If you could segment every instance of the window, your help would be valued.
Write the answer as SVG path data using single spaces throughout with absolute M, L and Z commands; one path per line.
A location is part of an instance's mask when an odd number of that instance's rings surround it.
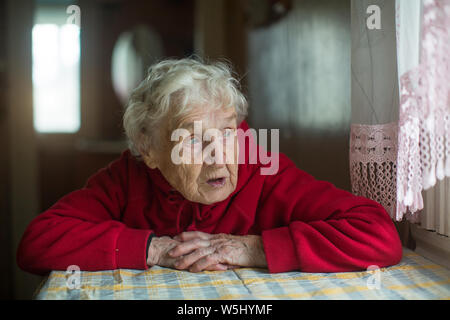
M 35 14 L 35 22 L 32 32 L 32 56 L 34 127 L 37 132 L 46 133 L 73 133 L 78 131 L 80 127 L 80 29 L 78 25 L 66 23 L 68 16 L 65 6 L 37 6 Z

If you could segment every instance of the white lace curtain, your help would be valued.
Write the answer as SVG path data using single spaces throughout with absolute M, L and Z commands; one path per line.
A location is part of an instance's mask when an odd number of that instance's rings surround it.
M 445 176 L 450 177 L 450 0 L 352 0 L 352 121 L 350 141 L 350 163 L 352 190 L 355 194 L 362 195 L 380 202 L 389 212 L 392 218 L 400 220 L 406 215 L 410 221 L 418 221 L 417 212 L 423 208 L 422 191 L 434 186 L 437 180 L 442 180 Z M 379 29 L 370 29 L 367 22 L 369 18 L 374 19 L 380 18 Z

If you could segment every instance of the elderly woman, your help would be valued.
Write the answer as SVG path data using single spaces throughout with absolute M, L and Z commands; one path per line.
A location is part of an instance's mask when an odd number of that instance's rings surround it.
M 383 207 L 374 201 L 353 195 L 326 182 L 317 180 L 296 167 L 284 154 L 277 154 L 277 170 L 271 174 L 262 174 L 261 169 L 268 167 L 260 161 L 249 161 L 256 149 L 251 147 L 243 148 L 243 142 L 252 139 L 239 139 L 239 132 L 247 132 L 248 127 L 245 121 L 247 103 L 229 67 L 222 63 L 204 63 L 196 59 L 165 60 L 151 67 L 147 77 L 132 94 L 124 116 L 124 125 L 130 148 L 117 160 L 91 177 L 84 188 L 70 193 L 32 221 L 25 233 L 18 249 L 17 260 L 21 268 L 32 273 L 44 274 L 52 270 L 64 270 L 72 264 L 89 271 L 121 268 L 146 269 L 155 265 L 194 272 L 242 267 L 262 267 L 273 273 L 297 270 L 308 272 L 340 272 L 366 269 L 370 265 L 384 267 L 398 263 L 401 258 L 401 245 L 396 229 Z M 215 133 L 205 138 L 208 129 Z M 203 151 L 214 144 L 209 153 Z

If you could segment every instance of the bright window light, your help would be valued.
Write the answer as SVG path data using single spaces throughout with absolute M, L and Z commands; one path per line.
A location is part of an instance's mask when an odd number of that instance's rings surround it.
M 49 23 L 40 22 L 35 24 L 32 31 L 33 90 L 34 124 L 35 130 L 42 133 L 73 133 L 79 130 L 80 126 L 80 28 L 74 24 L 51 23 L 52 18 Z M 66 11 L 62 9 L 57 11 L 64 17 Z

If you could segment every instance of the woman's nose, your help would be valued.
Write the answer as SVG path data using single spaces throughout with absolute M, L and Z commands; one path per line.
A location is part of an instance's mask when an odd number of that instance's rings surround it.
M 218 168 L 224 167 L 225 165 L 226 153 L 226 149 L 223 145 L 223 139 L 215 137 L 213 138 L 212 138 L 210 143 L 204 148 L 203 156 L 203 160 L 205 164 L 209 165 L 213 165 L 217 167 Z

